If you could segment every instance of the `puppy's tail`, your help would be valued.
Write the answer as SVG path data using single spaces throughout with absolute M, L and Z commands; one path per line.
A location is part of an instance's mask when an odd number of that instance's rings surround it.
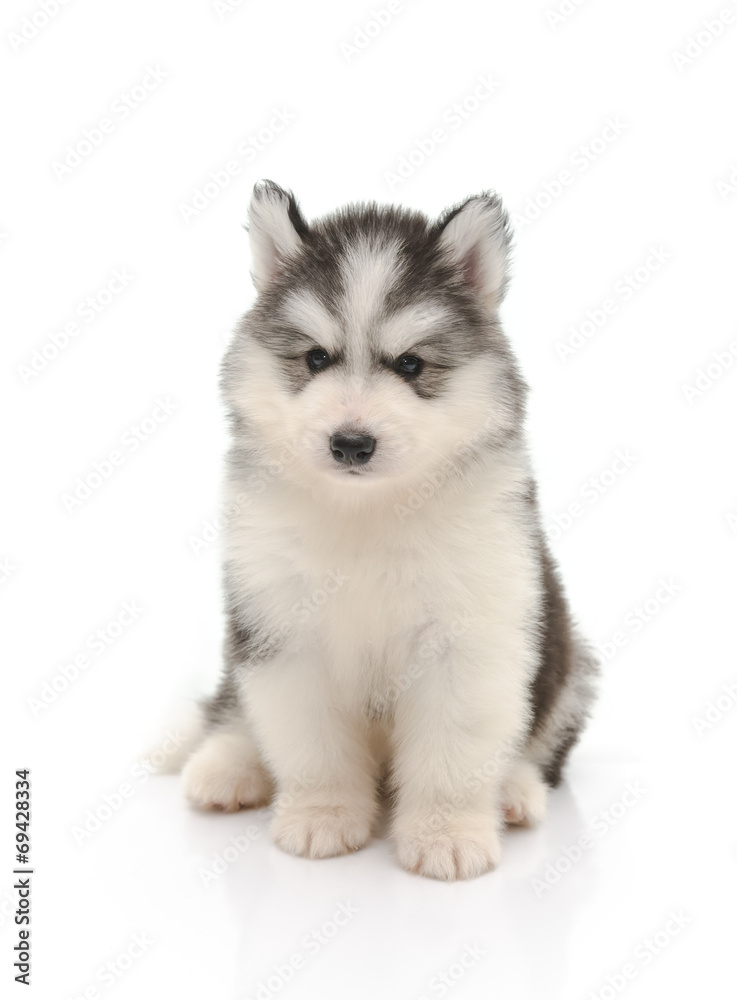
M 141 757 L 149 763 L 151 769 L 161 774 L 174 774 L 179 772 L 188 758 L 205 736 L 205 719 L 203 707 L 199 702 L 189 700 L 174 707 L 168 726 L 150 738 L 148 749 Z

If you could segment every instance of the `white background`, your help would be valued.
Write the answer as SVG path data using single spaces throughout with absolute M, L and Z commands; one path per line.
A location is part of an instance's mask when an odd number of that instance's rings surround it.
M 733 634 L 737 501 L 735 471 L 737 138 L 734 128 L 737 5 L 590 0 L 555 20 L 552 3 L 404 2 L 375 38 L 355 34 L 372 17 L 370 3 L 249 0 L 219 13 L 209 0 L 70 0 L 44 25 L 39 6 L 13 0 L 2 9 L 2 188 L 0 270 L 3 285 L 1 614 L 5 628 L 2 788 L 10 801 L 16 766 L 33 769 L 33 987 L 12 983 L 14 827 L 4 811 L 0 880 L 2 989 L 39 997 L 350 997 L 410 1000 L 424 996 L 538 998 L 728 996 L 733 985 L 735 869 L 734 741 L 737 695 Z M 194 548 L 216 513 L 224 433 L 216 373 L 229 332 L 253 299 L 244 221 L 252 183 L 263 176 L 294 189 L 308 218 L 358 198 L 400 202 L 433 213 L 484 188 L 498 189 L 518 221 L 514 279 L 502 316 L 533 390 L 529 427 L 548 525 L 577 617 L 607 655 L 600 704 L 540 830 L 509 832 L 500 869 L 472 883 L 441 885 L 402 872 L 386 839 L 351 857 L 315 863 L 286 856 L 269 842 L 267 814 L 197 815 L 184 805 L 176 777 L 150 777 L 138 760 L 152 733 L 160 742 L 175 701 L 211 690 L 219 668 L 221 629 L 217 544 Z M 63 498 L 115 449 L 124 461 L 71 512 Z M 250 828 L 249 848 L 207 887 L 201 873 Z M 231 160 L 239 170 L 194 216 L 185 206 Z M 563 359 L 560 345 L 609 299 L 611 315 Z M 67 156 L 104 117 L 114 126 L 71 170 L 58 169 Z M 157 411 L 157 398 L 176 407 L 133 451 L 129 431 Z M 400 161 L 440 128 L 445 139 L 396 180 Z M 278 111 L 292 121 L 252 153 L 241 152 Z M 120 294 L 102 294 L 116 268 L 132 276 Z M 120 636 L 115 622 L 125 601 L 141 609 Z M 79 332 L 54 356 L 53 340 L 74 320 Z M 68 683 L 60 670 L 83 653 L 88 664 Z M 329 923 L 341 902 L 357 911 L 342 928 Z M 473 101 L 481 76 L 495 81 L 493 96 Z M 630 456 L 603 477 L 604 492 L 587 482 L 612 468 L 618 449 Z M 92 323 L 79 314 L 90 295 L 102 309 Z M 101 627 L 110 642 L 95 653 L 88 640 Z M 123 94 L 147 95 L 122 118 Z M 128 958 L 135 934 L 144 934 L 145 952 Z

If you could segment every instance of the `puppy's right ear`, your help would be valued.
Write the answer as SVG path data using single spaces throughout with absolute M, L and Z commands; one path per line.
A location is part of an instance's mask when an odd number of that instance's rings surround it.
M 507 286 L 511 236 L 509 218 L 498 195 L 486 191 L 447 211 L 440 219 L 436 228 L 439 233 L 440 244 L 445 250 L 454 264 L 459 268 L 465 280 L 492 312 L 496 311 L 503 298 Z
M 263 290 L 278 273 L 287 259 L 299 250 L 303 236 L 308 232 L 308 227 L 291 192 L 284 190 L 272 181 L 264 180 L 255 185 L 249 209 L 247 230 L 249 231 L 253 263 L 252 277 L 258 291 Z

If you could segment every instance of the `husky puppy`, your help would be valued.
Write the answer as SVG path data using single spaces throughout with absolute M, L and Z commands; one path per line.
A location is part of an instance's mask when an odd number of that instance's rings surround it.
M 204 734 L 183 771 L 186 794 L 198 806 L 233 810 L 274 801 L 272 837 L 287 852 L 317 859 L 366 846 L 376 822 L 382 784 L 389 793 L 397 858 L 410 871 L 441 879 L 476 877 L 498 864 L 503 824 L 535 824 L 589 713 L 597 665 L 575 629 L 543 532 L 524 432 L 526 388 L 497 315 L 507 284 L 510 232 L 507 214 L 494 193 L 473 197 L 433 221 L 414 211 L 371 204 L 352 205 L 316 222 L 307 223 L 291 193 L 266 180 L 255 187 L 248 217 L 257 300 L 238 328 L 222 367 L 222 387 L 233 431 L 227 463 L 224 563 L 228 626 L 221 688 L 204 707 Z

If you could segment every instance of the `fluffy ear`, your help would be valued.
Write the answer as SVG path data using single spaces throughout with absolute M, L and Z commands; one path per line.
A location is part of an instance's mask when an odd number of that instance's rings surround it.
M 272 181 L 264 180 L 255 185 L 248 213 L 248 222 L 253 264 L 252 277 L 258 290 L 265 288 L 278 272 L 286 260 L 300 248 L 302 237 L 308 232 L 308 227 L 291 192 L 282 189 Z
M 508 266 L 511 243 L 511 235 L 509 218 L 497 194 L 483 194 L 469 199 L 456 208 L 451 209 L 439 220 L 440 244 L 463 273 L 465 280 L 481 298 L 491 311 L 495 311 L 503 299 L 508 280 Z

